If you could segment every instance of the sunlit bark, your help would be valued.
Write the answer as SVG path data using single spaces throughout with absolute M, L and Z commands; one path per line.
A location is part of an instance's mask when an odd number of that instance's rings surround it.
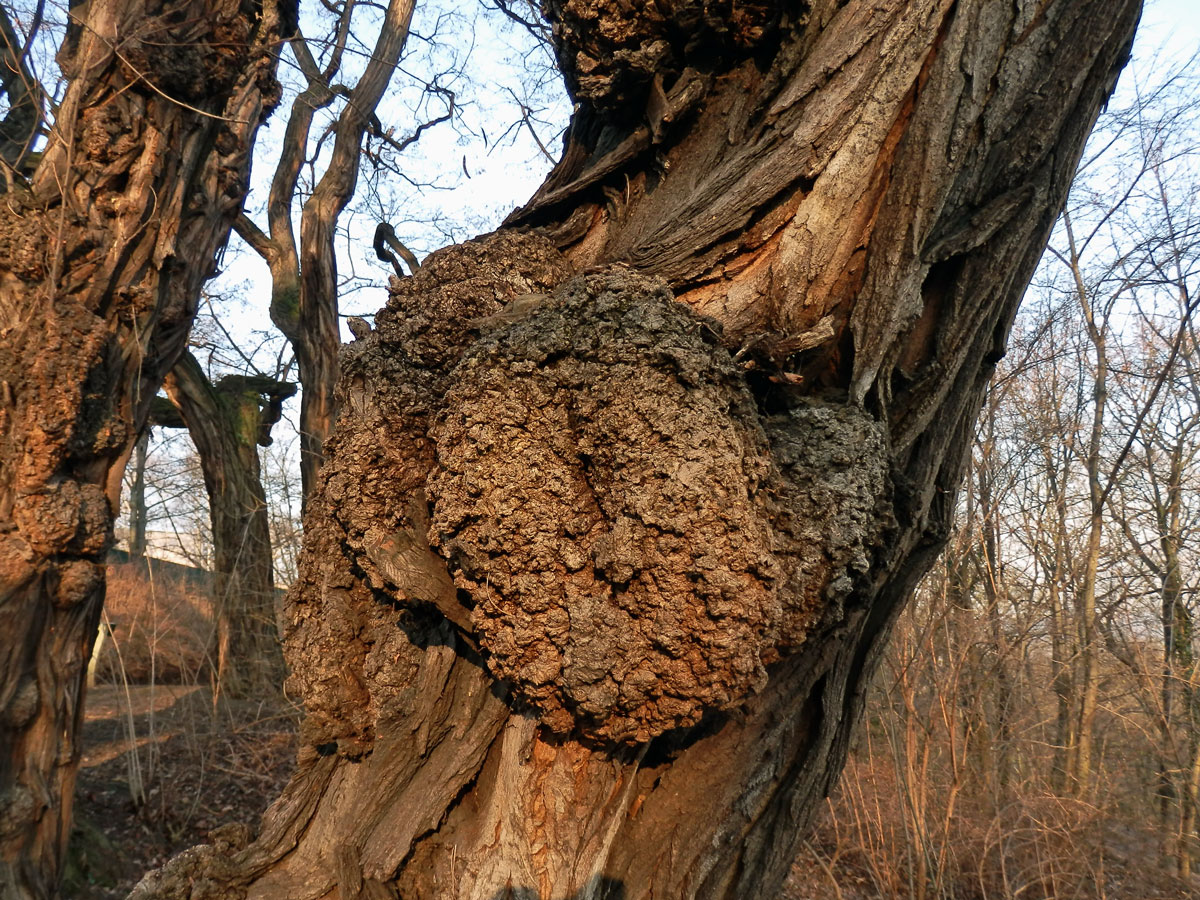
M 15 178 L 0 207 L 0 563 L 0 894 L 22 900 L 55 896 L 70 825 L 85 672 L 104 593 L 104 568 L 124 467 L 163 377 L 183 350 L 201 284 L 209 276 L 245 193 L 251 144 L 266 110 L 278 98 L 274 70 L 280 13 L 273 1 L 260 6 L 220 0 L 181 0 L 154 5 L 135 0 L 95 0 L 72 8 L 73 19 L 57 59 L 68 82 L 39 164 L 28 181 Z

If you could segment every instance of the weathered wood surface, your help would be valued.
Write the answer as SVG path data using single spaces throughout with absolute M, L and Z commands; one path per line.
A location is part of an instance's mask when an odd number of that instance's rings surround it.
M 124 466 L 163 377 L 183 350 L 203 282 L 213 271 L 245 192 L 250 150 L 258 126 L 279 94 L 273 71 L 281 21 L 278 7 L 220 0 L 95 0 L 72 8 L 73 19 L 58 59 L 68 83 L 39 164 L 27 183 L 17 179 L 0 198 L 0 749 L 0 896 L 25 900 L 55 897 L 70 823 L 85 670 L 104 595 L 104 567 Z

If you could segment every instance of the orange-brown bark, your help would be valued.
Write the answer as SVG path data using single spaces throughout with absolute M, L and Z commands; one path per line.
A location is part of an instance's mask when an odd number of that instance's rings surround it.
M 298 773 L 252 843 L 219 871 L 224 889 L 260 898 L 770 898 L 780 885 L 813 812 L 839 772 L 880 647 L 909 591 L 945 542 L 972 424 L 1017 304 L 1063 200 L 1085 138 L 1127 55 L 1140 4 L 1107 0 L 752 3 L 607 4 L 596 0 L 551 0 L 558 52 L 578 104 L 562 161 L 536 196 L 498 234 L 439 252 L 393 293 L 373 332 L 343 351 L 342 413 L 309 517 L 300 583 L 288 599 L 287 652 L 308 711 Z M 138 897 L 186 896 L 182 863 L 147 878 Z
M 225 0 L 98 0 L 80 8 L 58 57 L 68 83 L 38 168 L 0 200 L 0 641 L 0 893 L 23 900 L 55 896 L 69 828 L 84 675 L 104 592 L 104 565 L 125 462 L 164 374 L 183 350 L 202 282 L 209 276 L 243 198 L 254 132 L 279 92 L 273 72 L 280 10 Z

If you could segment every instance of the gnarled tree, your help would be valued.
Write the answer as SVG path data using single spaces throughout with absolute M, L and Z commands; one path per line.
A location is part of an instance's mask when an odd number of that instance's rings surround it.
M 1130 49 L 1139 0 L 934 0 L 612 4 L 586 0 L 548 0 L 559 59 L 577 104 L 563 158 L 538 194 L 496 234 L 439 252 L 394 289 L 375 329 L 343 351 L 340 417 L 310 510 L 300 582 L 288 599 L 286 651 L 308 711 L 297 773 L 252 843 L 233 830 L 148 876 L 135 896 L 498 898 L 773 897 L 808 822 L 839 771 L 882 643 L 909 591 L 945 542 L 974 419 L 1018 302 L 1045 244 L 1088 132 Z
M 340 342 L 335 242 L 337 222 L 356 191 L 364 139 L 370 129 L 380 130 L 376 110 L 387 89 L 405 47 L 415 4 L 414 0 L 388 0 L 375 44 L 354 87 L 337 84 L 358 3 L 337 5 L 338 13 L 328 58 L 319 63 L 305 39 L 297 34 L 290 44 L 307 85 L 293 100 L 267 202 L 268 231 L 264 232 L 245 214 L 235 223 L 239 234 L 268 264 L 272 281 L 270 315 L 295 352 L 302 389 L 300 415 L 300 462 L 303 496 L 307 500 L 323 457 L 322 447 L 332 428 L 336 411 L 334 391 L 338 376 L 337 355 Z M 334 102 L 341 95 L 345 102 L 330 129 L 334 136 L 328 162 L 299 209 L 299 242 L 293 217 L 302 171 L 314 161 L 311 148 L 310 135 L 318 111 Z
M 0 203 L 0 749 L 0 892 L 6 899 L 54 897 L 70 822 L 85 671 L 104 595 L 104 566 L 126 461 L 163 377 L 183 351 L 203 280 L 209 277 L 245 194 L 251 144 L 267 109 L 276 101 L 275 52 L 282 31 L 280 3 L 230 0 L 96 0 L 76 6 L 57 60 L 69 85 L 47 133 L 4 134 L 3 159 L 18 161 Z M 12 106 L 40 95 L 40 87 L 23 84 L 17 92 L 6 75 L 4 86 Z M 30 147 L 45 149 L 27 181 Z

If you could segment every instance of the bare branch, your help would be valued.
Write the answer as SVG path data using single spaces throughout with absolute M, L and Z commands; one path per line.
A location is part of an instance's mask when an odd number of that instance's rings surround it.
M 376 229 L 374 239 L 374 248 L 377 258 L 392 265 L 398 277 L 404 277 L 405 273 L 391 250 L 400 256 L 409 267 L 411 274 L 415 274 L 419 267 L 419 263 L 415 255 L 398 238 L 392 226 L 387 222 L 380 222 Z

